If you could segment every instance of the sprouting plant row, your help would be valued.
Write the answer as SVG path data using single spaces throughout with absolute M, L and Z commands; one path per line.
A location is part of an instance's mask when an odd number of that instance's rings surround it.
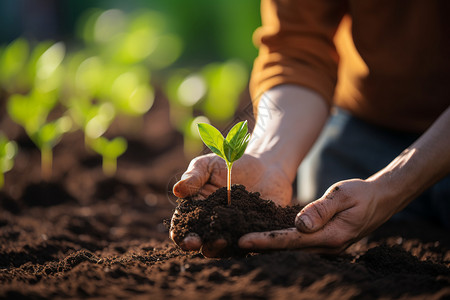
M 108 174 L 115 174 L 117 157 L 126 152 L 127 142 L 122 136 L 109 140 L 103 136 L 117 116 L 125 116 L 126 120 L 140 118 L 151 108 L 154 98 L 153 88 L 150 84 L 150 69 L 164 67 L 174 61 L 179 54 L 180 44 L 176 36 L 165 33 L 161 15 L 147 11 L 128 17 L 119 10 L 101 11 L 97 10 L 90 13 L 86 18 L 86 23 L 82 28 L 84 44 L 81 49 L 69 50 L 63 42 L 42 42 L 32 47 L 27 40 L 20 38 L 0 49 L 0 85 L 7 99 L 7 111 L 11 119 L 22 127 L 41 152 L 42 177 L 47 180 L 51 177 L 53 149 L 65 133 L 76 130 L 83 130 L 86 146 L 103 156 L 103 171 Z M 63 112 L 54 117 L 56 109 Z M 112 25 L 115 31 L 107 31 Z M 163 51 L 167 47 L 171 47 L 171 51 Z M 52 119 L 48 118 L 53 111 Z
M 150 70 L 166 69 L 177 59 L 181 52 L 181 42 L 177 36 L 167 32 L 164 17 L 158 13 L 146 11 L 128 16 L 116 9 L 105 11 L 93 10 L 84 18 L 85 22 L 80 28 L 80 37 L 83 41 L 83 48 L 71 50 L 62 42 L 42 42 L 32 46 L 27 40 L 20 38 L 5 46 L 0 48 L 0 88 L 7 99 L 7 111 L 11 119 L 22 127 L 41 152 L 42 177 L 49 180 L 52 172 L 53 148 L 68 131 L 83 130 L 85 145 L 102 156 L 104 173 L 111 175 L 116 171 L 117 158 L 127 150 L 127 141 L 120 136 L 110 140 L 103 136 L 115 119 L 122 115 L 122 122 L 137 122 L 152 107 L 154 96 Z M 222 63 L 208 64 L 200 70 L 170 70 L 165 90 L 170 103 L 172 125 L 183 134 L 186 155 L 191 156 L 201 152 L 201 142 L 195 125 L 200 122 L 217 122 L 222 125 L 232 117 L 237 107 L 241 93 L 246 86 L 248 71 L 239 61 L 232 60 Z M 59 112 L 55 118 L 55 110 Z

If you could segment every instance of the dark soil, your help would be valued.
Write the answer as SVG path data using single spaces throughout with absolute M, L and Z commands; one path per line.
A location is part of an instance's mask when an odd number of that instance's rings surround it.
M 204 200 L 184 199 L 178 199 L 178 205 L 172 221 L 171 228 L 174 232 L 174 236 L 179 237 L 181 241 L 188 233 L 194 233 L 198 234 L 204 243 L 209 243 L 221 238 L 227 240 L 228 250 L 221 255 L 241 255 L 245 253 L 241 251 L 237 245 L 239 238 L 247 233 L 269 231 L 294 227 L 294 221 L 297 214 L 301 209 L 300 205 L 295 206 L 281 207 L 275 204 L 273 201 L 261 199 L 259 193 L 252 193 L 247 191 L 243 185 L 233 185 L 231 191 L 231 206 L 227 202 L 227 191 L 225 187 L 219 189 Z
M 0 193 L 0 299 L 173 299 L 439 299 L 450 299 L 450 233 L 426 222 L 389 222 L 368 237 L 356 243 L 339 256 L 322 256 L 301 251 L 277 251 L 269 253 L 256 253 L 224 259 L 208 259 L 195 252 L 183 252 L 170 241 L 163 220 L 170 219 L 176 206 L 175 198 L 169 191 L 189 162 L 183 158 L 182 139 L 170 126 L 166 101 L 158 95 L 154 106 L 144 119 L 142 131 L 126 137 L 134 142 L 118 163 L 118 173 L 112 178 L 105 177 L 101 170 L 101 161 L 96 154 L 85 151 L 81 134 L 75 133 L 65 136 L 55 149 L 53 181 L 45 183 L 40 180 L 39 152 L 32 146 L 21 148 L 14 169 L 7 173 L 5 187 Z M 0 104 L 0 129 L 24 145 L 28 143 L 22 131 L 1 114 L 2 98 Z M 121 134 L 117 123 L 109 135 Z M 233 223 L 225 231 L 242 230 Z M 280 218 L 268 217 L 265 223 L 272 223 Z M 234 194 L 233 206 L 240 203 Z

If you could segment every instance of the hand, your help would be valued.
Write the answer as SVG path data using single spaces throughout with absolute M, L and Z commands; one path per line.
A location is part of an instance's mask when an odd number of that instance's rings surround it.
M 338 253 L 344 250 L 351 244 L 368 234 L 390 218 L 396 212 L 388 205 L 378 205 L 381 201 L 375 197 L 379 188 L 374 181 L 367 181 L 355 179 L 338 182 L 329 188 L 327 192 L 319 199 L 304 207 L 297 216 L 295 222 L 296 228 L 267 232 L 249 233 L 240 238 L 239 243 L 240 248 L 251 250 L 282 249 L 304 249 L 311 252 L 326 253 Z
M 238 183 L 246 186 L 249 191 L 259 192 L 262 198 L 272 200 L 280 205 L 285 206 L 291 203 L 292 193 L 292 186 L 290 181 L 281 169 L 275 164 L 266 165 L 260 158 L 250 154 L 245 154 L 233 165 L 232 174 L 232 183 Z M 208 154 L 196 158 L 192 160 L 187 170 L 182 176 L 181 180 L 174 185 L 173 191 L 176 196 L 182 198 L 195 195 L 200 199 L 204 199 L 210 194 L 220 187 L 226 186 L 226 181 L 227 171 L 225 162 L 219 157 L 213 154 Z M 227 244 L 224 239 L 220 239 L 208 245 L 203 245 L 199 236 L 195 233 L 191 233 L 182 240 L 174 234 L 173 230 L 170 230 L 170 236 L 173 241 L 183 249 L 193 251 L 200 250 L 207 257 L 215 257 L 219 255 L 222 250 L 226 248 Z M 175 211 L 171 222 L 179 216 L 179 212 Z

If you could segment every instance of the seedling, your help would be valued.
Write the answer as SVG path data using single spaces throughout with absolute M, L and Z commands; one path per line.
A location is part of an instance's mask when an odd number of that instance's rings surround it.
M 127 148 L 127 141 L 121 137 L 117 137 L 111 140 L 104 137 L 99 137 L 91 142 L 91 146 L 93 150 L 102 155 L 103 161 L 102 166 L 104 174 L 111 176 L 115 174 L 117 167 L 117 158 L 125 152 Z
M 8 172 L 13 166 L 14 164 L 14 157 L 16 156 L 17 152 L 17 146 L 15 142 L 13 141 L 9 141 L 4 135 L 0 134 L 0 188 L 1 190 L 4 184 L 4 173 Z
M 220 157 L 225 160 L 227 168 L 227 195 L 228 205 L 231 205 L 231 172 L 233 163 L 242 157 L 250 139 L 250 135 L 248 132 L 248 128 L 247 121 L 242 121 L 233 126 L 225 138 L 223 136 L 220 131 L 211 125 L 206 123 L 199 123 L 198 126 L 199 133 L 202 140 L 211 151 Z
M 10 96 L 7 107 L 9 115 L 17 123 L 23 126 L 27 134 L 40 150 L 41 154 L 41 172 L 43 180 L 50 180 L 52 173 L 53 149 L 60 140 L 63 135 L 71 129 L 72 123 L 69 117 L 64 116 L 50 122 L 47 121 L 47 117 L 50 111 L 54 106 L 56 101 L 51 94 L 41 94 L 34 92 L 27 96 L 16 94 Z

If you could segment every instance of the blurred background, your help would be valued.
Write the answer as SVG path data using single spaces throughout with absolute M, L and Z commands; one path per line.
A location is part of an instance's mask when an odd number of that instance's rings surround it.
M 253 0 L 248 1 L 230 0 L 209 1 L 203 0 L 184 1 L 180 0 L 131 0 L 127 1 L 109 0 L 2 0 L 0 4 L 0 43 L 8 43 L 19 37 L 23 37 L 36 41 L 49 40 L 62 40 L 73 43 L 81 43 L 79 33 L 80 27 L 84 26 L 89 15 L 94 13 L 93 9 L 105 10 L 112 9 L 120 9 L 126 16 L 144 10 L 159 12 L 166 23 L 166 30 L 178 36 L 183 44 L 183 51 L 178 63 L 183 65 L 202 64 L 213 61 L 240 58 L 249 66 L 257 53 L 252 43 L 251 36 L 253 31 L 260 24 L 259 7 L 259 1 Z
M 2 174 L 13 168 L 15 156 L 27 142 L 23 140 L 23 134 L 40 154 L 42 179 L 51 178 L 54 149 L 67 133 L 79 132 L 83 135 L 85 149 L 102 158 L 104 174 L 114 175 L 117 167 L 117 159 L 128 150 L 130 139 L 141 131 L 149 130 L 155 126 L 145 122 L 156 103 L 167 102 L 168 112 L 167 118 L 171 128 L 182 136 L 185 158 L 189 159 L 199 154 L 203 148 L 195 124 L 199 122 L 209 122 L 224 131 L 236 121 L 237 112 L 244 111 L 244 118 L 252 116 L 247 87 L 251 67 L 257 51 L 252 42 L 252 34 L 260 24 L 259 1 L 221 0 L 217 1 L 149 0 L 120 1 L 92 0 L 2 0 L 0 4 L 0 163 Z M 165 123 L 153 117 L 155 123 Z M 0 187 L 4 183 L 1 176 Z

